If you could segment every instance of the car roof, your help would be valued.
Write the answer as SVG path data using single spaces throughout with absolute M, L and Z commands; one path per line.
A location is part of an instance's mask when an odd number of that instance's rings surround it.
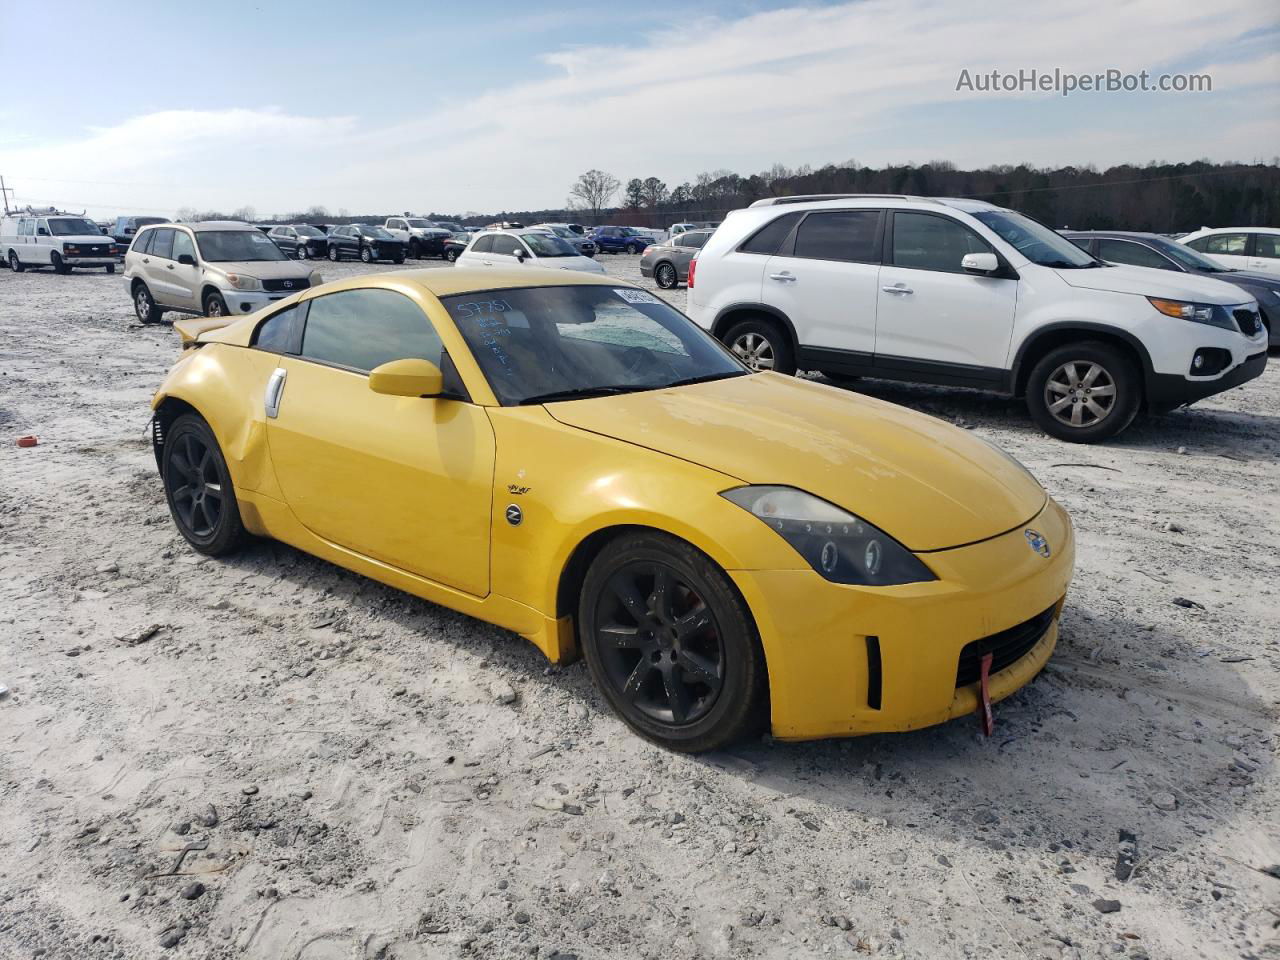
M 1280 228 L 1270 227 L 1248 226 L 1241 226 L 1239 227 L 1202 227 L 1192 232 L 1193 234 L 1200 235 L 1223 233 L 1249 233 L 1280 234 Z
M 1070 237 L 1092 237 L 1105 238 L 1110 237 L 1144 239 L 1170 239 L 1162 235 L 1151 232 L 1112 230 L 1063 230 L 1062 235 Z

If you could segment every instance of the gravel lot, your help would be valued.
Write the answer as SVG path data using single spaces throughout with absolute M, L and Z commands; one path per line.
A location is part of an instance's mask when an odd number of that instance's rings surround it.
M 147 957 L 398 960 L 449 957 L 709 958 L 714 957 L 1280 957 L 1280 859 L 1280 612 L 1280 360 L 1259 380 L 1189 410 L 1143 421 L 1106 447 L 1071 447 L 1040 435 L 1017 402 L 963 390 L 865 383 L 867 391 L 974 429 L 1025 461 L 1075 518 L 1080 561 L 1058 652 L 1041 678 L 998 708 L 996 736 L 986 741 L 970 719 L 917 733 L 798 745 L 762 741 L 701 759 L 672 755 L 638 740 L 604 709 L 581 663 L 554 670 L 519 638 L 393 591 L 280 545 L 262 542 L 230 561 L 208 561 L 189 551 L 170 522 L 145 432 L 149 399 L 179 347 L 170 328 L 137 326 L 120 276 L 0 272 L 0 682 L 11 690 L 0 702 L 0 958 Z M 611 274 L 636 279 L 638 257 L 603 257 Z M 369 267 L 323 264 L 325 275 L 351 275 Z M 13 445 L 26 432 L 41 436 L 35 449 Z

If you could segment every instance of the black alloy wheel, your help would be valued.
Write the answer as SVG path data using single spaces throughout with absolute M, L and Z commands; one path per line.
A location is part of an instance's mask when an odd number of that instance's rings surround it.
M 664 262 L 659 265 L 655 271 L 655 280 L 658 286 L 663 289 L 672 289 L 678 286 L 678 272 L 672 263 Z
M 197 551 L 213 556 L 226 554 L 239 547 L 246 537 L 228 469 L 212 431 L 201 417 L 193 414 L 186 414 L 174 420 L 165 437 L 162 457 L 164 489 L 171 514 L 181 534 Z
M 580 599 L 579 632 L 583 650 L 596 685 L 626 723 L 643 736 L 665 746 L 690 753 L 715 749 L 741 738 L 759 724 L 767 693 L 763 656 L 750 614 L 723 570 L 689 544 L 661 533 L 640 533 L 622 536 L 604 548 L 589 569 Z

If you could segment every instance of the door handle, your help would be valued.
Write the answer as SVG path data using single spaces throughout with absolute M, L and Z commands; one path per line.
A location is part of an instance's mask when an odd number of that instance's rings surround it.
M 287 373 L 283 368 L 278 368 L 271 374 L 266 387 L 264 401 L 265 414 L 269 418 L 277 418 L 281 401 Z
M 770 275 L 770 279 L 785 282 L 795 282 L 798 278 L 793 275 L 789 272 L 784 271 L 780 273 Z
M 896 294 L 912 294 L 913 290 L 907 287 L 903 284 L 899 283 L 891 286 L 883 286 L 882 289 L 884 292 Z
M 493 262 L 489 260 L 488 260 L 481 261 L 486 265 L 493 265 Z
M 171 263 L 167 265 L 167 269 L 171 270 L 175 270 L 175 265 Z

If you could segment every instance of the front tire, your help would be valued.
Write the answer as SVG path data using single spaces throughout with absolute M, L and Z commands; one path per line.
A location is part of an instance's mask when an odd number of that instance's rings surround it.
M 297 260 L 304 261 L 308 259 L 308 248 L 304 245 L 299 245 L 295 250 L 295 256 Z
M 338 262 L 340 258 L 340 254 L 337 246 L 331 244 L 328 248 L 328 259 L 332 262 Z
M 367 264 L 371 263 L 373 259 L 371 251 L 368 247 L 361 247 L 359 255 L 360 259 L 363 263 Z
M 105 272 L 108 274 L 113 274 L 116 272 L 116 268 L 114 264 L 110 264 L 105 266 Z
M 173 519 L 179 531 L 196 551 L 211 556 L 222 556 L 236 551 L 247 539 L 227 465 L 212 431 L 204 420 L 195 414 L 184 414 L 176 419 L 166 433 L 162 458 L 162 474 L 166 497 Z
M 456 262 L 458 255 L 458 251 L 451 249 L 447 249 L 444 255 L 446 260 L 451 263 Z
M 675 289 L 678 285 L 678 273 L 673 264 L 665 262 L 658 265 L 654 274 L 656 284 L 663 289 Z
M 767 715 L 768 691 L 764 657 L 750 612 L 725 573 L 709 558 L 685 542 L 659 532 L 642 532 L 620 536 L 601 551 L 588 570 L 579 600 L 578 620 L 580 645 L 597 688 L 628 726 L 645 738 L 674 750 L 693 753 L 721 748 L 757 731 Z
M 626 253 L 634 255 L 640 253 L 641 249 L 637 245 L 633 244 L 628 244 L 626 247 Z
M 205 317 L 218 317 L 229 316 L 230 312 L 222 296 L 216 292 L 210 292 L 203 301 L 204 313 Z
M 1083 341 L 1055 348 L 1037 362 L 1029 375 L 1026 391 L 1026 401 L 1031 418 L 1049 435 L 1070 442 L 1091 443 L 1109 439 L 1126 429 L 1136 416 L 1141 403 L 1142 380 L 1140 372 L 1128 355 L 1112 345 L 1098 341 Z
M 796 373 L 796 361 L 790 340 L 778 324 L 766 319 L 755 317 L 733 324 L 723 341 L 737 357 L 755 371 L 771 370 L 788 375 Z
M 55 251 L 51 255 L 51 262 L 56 274 L 65 275 L 71 273 L 71 267 L 66 264 L 60 254 Z

